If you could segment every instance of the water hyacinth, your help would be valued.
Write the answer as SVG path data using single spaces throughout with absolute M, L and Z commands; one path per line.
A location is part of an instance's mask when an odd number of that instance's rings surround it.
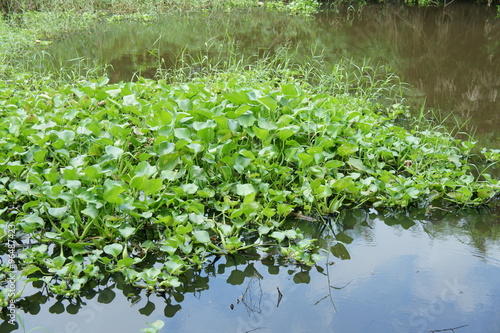
M 317 260 L 319 253 L 314 239 L 305 239 L 301 231 L 287 226 L 284 222 L 290 214 L 318 219 L 346 208 L 364 205 L 378 207 L 404 207 L 415 204 L 441 206 L 453 204 L 477 206 L 487 204 L 499 191 L 498 181 L 485 174 L 474 176 L 468 157 L 474 143 L 454 139 L 450 134 L 439 129 L 409 130 L 394 123 L 408 111 L 402 104 L 383 106 L 368 98 L 312 92 L 307 85 L 286 77 L 280 82 L 245 81 L 245 73 L 225 80 L 214 80 L 209 84 L 201 80 L 180 84 L 142 79 L 137 82 L 108 84 L 106 79 L 32 91 L 3 83 L 0 88 L 0 195 L 2 224 L 15 223 L 19 242 L 36 242 L 19 253 L 23 275 L 43 281 L 55 294 L 76 295 L 82 286 L 108 272 L 120 272 L 130 284 L 154 290 L 164 290 L 181 284 L 178 277 L 190 267 L 200 267 L 208 254 L 234 253 L 257 247 L 262 250 L 277 244 L 290 259 L 308 264 Z M 161 267 L 142 264 L 150 252 L 163 259 Z

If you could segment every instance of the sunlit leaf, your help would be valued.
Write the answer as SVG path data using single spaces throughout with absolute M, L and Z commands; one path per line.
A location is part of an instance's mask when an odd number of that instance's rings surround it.
M 106 245 L 103 249 L 105 253 L 114 256 L 112 257 L 116 257 L 122 253 L 123 249 L 123 245 L 117 243 L 113 243 L 113 244 Z

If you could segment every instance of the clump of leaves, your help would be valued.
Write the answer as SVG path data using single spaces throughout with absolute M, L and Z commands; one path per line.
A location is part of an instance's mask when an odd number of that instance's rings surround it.
M 277 83 L 246 81 L 241 73 L 207 85 L 200 81 L 174 85 L 143 79 L 133 83 L 108 84 L 106 79 L 63 86 L 57 89 L 42 87 L 38 90 L 24 89 L 22 85 L 0 83 L 0 180 L 1 224 L 15 223 L 18 241 L 37 242 L 19 253 L 23 275 L 37 278 L 47 284 L 52 292 L 69 296 L 77 294 L 82 286 L 108 272 L 120 272 L 130 284 L 154 290 L 163 290 L 180 285 L 178 277 L 191 267 L 199 267 L 208 253 L 222 254 L 279 245 L 285 255 L 300 262 L 311 263 L 318 259 L 316 240 L 305 238 L 302 232 L 283 224 L 291 212 L 318 216 L 337 212 L 342 208 L 362 205 L 404 207 L 413 204 L 454 204 L 475 206 L 486 204 L 499 190 L 499 181 L 483 173 L 481 180 L 474 178 L 467 157 L 474 143 L 455 140 L 450 134 L 440 130 L 411 131 L 396 125 L 395 118 L 408 111 L 401 105 L 382 106 L 367 98 L 317 93 L 288 77 Z M 142 265 L 143 261 L 150 253 L 164 261 L 162 266 Z

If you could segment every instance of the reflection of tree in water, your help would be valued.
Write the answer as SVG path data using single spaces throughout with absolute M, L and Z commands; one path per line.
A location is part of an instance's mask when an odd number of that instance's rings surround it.
M 262 313 L 263 307 L 263 303 L 262 301 L 263 297 L 263 293 L 261 283 L 261 279 L 256 275 L 249 279 L 247 286 L 243 294 L 242 294 L 240 302 L 244 305 L 249 317 L 257 321 L 258 321 Z

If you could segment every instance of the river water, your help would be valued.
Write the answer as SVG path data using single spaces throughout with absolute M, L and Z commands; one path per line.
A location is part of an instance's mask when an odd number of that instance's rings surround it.
M 28 287 L 29 305 L 18 311 L 27 332 L 138 332 L 149 323 L 162 319 L 166 326 L 159 332 L 321 332 L 352 333 L 429 332 L 447 329 L 462 333 L 500 332 L 500 208 L 479 210 L 459 210 L 430 217 L 419 210 L 401 212 L 367 209 L 343 212 L 332 229 L 320 229 L 314 225 L 302 225 L 309 236 L 321 239 L 324 259 L 311 268 L 280 262 L 276 254 L 259 258 L 241 255 L 212 259 L 200 272 L 189 272 L 184 281 L 186 288 L 169 295 L 146 295 L 123 285 L 118 276 L 111 277 L 77 301 L 58 300 L 33 287 Z M 226 41 L 236 42 L 239 52 L 250 59 L 285 46 L 300 50 L 306 58 L 319 47 L 330 62 L 346 57 L 359 61 L 369 58 L 372 63 L 385 64 L 411 86 L 412 103 L 424 105 L 442 117 L 452 114 L 465 132 L 475 133 L 479 142 L 493 148 L 500 148 L 500 20 L 494 20 L 495 10 L 482 5 L 456 3 L 443 8 L 411 8 L 392 5 L 366 7 L 363 11 L 351 10 L 337 14 L 325 12 L 311 20 L 257 11 L 177 16 L 149 24 L 137 23 L 105 23 L 90 34 L 69 37 L 53 46 L 50 56 L 64 66 L 86 57 L 111 66 L 109 76 L 113 81 L 130 80 L 136 74 L 153 77 L 158 68 L 174 66 L 181 53 L 222 59 L 231 54 Z M 10 332 L 5 322 L 0 327 L 0 332 Z

